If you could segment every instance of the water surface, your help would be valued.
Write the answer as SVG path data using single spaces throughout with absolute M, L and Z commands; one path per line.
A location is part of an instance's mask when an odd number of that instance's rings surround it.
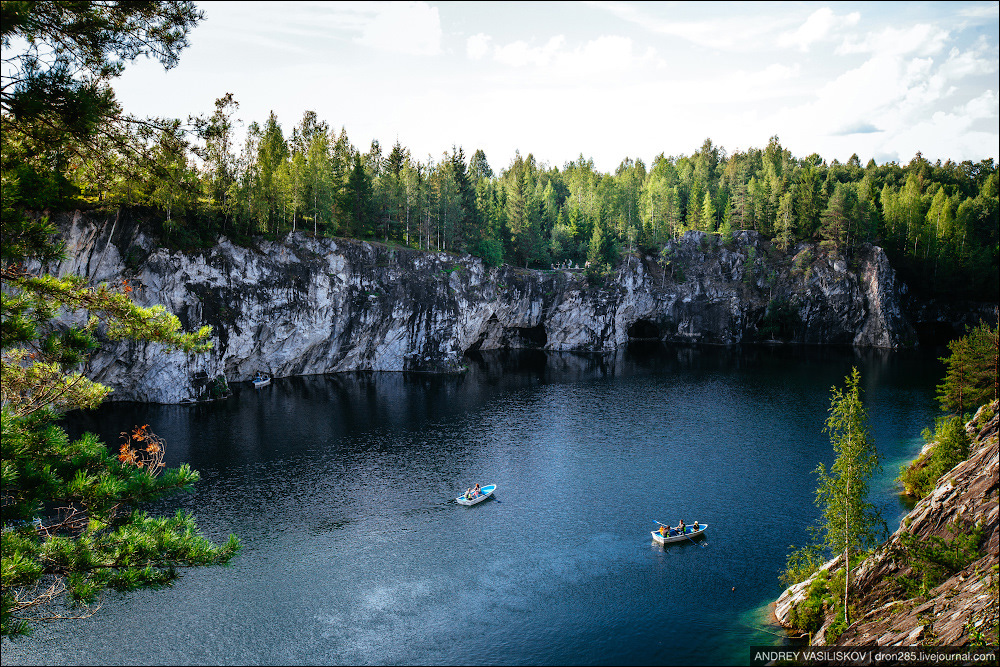
M 227 401 L 191 407 L 112 404 L 69 420 L 72 431 L 95 430 L 111 445 L 132 424 L 147 424 L 167 441 L 167 465 L 188 462 L 203 475 L 194 492 L 159 505 L 155 511 L 193 510 L 204 532 L 220 542 L 232 531 L 245 546 L 229 567 L 189 571 L 169 590 L 110 596 L 92 619 L 41 626 L 30 641 L 3 642 L 4 664 L 741 664 L 749 661 L 749 645 L 781 643 L 765 607 L 782 591 L 777 577 L 791 544 L 803 544 L 819 512 L 813 504 L 816 464 L 833 462 L 829 439 L 822 432 L 833 384 L 841 385 L 852 366 L 859 366 L 871 428 L 886 465 L 872 492 L 892 530 L 904 513 L 891 480 L 920 447 L 919 433 L 938 414 L 933 391 L 942 369 L 932 356 L 830 349 L 636 347 L 613 355 L 520 353 L 477 356 L 464 376 L 376 373 L 284 379 L 258 391 L 246 386 Z M 711 524 L 706 540 L 663 547 L 653 544 L 648 531 L 680 519 Z M 452 498 L 476 482 L 498 484 L 496 499 L 465 508 Z

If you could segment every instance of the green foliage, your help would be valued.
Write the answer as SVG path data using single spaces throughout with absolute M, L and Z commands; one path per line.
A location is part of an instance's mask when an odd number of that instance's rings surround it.
M 155 57 L 167 68 L 174 65 L 201 13 L 190 2 L 72 3 L 7 1 L 3 6 L 3 42 L 8 66 L 2 77 L 4 211 L 74 206 L 86 202 L 109 206 L 152 206 L 164 214 L 164 243 L 177 248 L 205 247 L 221 234 L 249 242 L 258 234 L 276 238 L 311 224 L 313 234 L 377 238 L 427 250 L 474 252 L 493 266 L 500 262 L 536 267 L 565 262 L 618 265 L 622 252 L 653 252 L 688 229 L 719 233 L 726 246 L 734 229 L 752 229 L 771 239 L 783 253 L 800 241 L 819 241 L 823 252 L 849 255 L 859 242 L 882 244 L 902 277 L 921 292 L 995 300 L 1000 293 L 997 168 L 992 159 L 931 165 L 918 154 L 909 165 L 828 164 L 817 154 L 795 159 L 773 136 L 764 149 L 753 148 L 728 155 L 708 139 L 692 155 L 657 156 L 648 170 L 642 161 L 625 158 L 613 174 L 599 173 L 584 155 L 558 168 L 537 164 L 533 156 L 518 153 L 507 168 L 494 172 L 481 149 L 468 161 L 461 146 L 420 163 L 398 141 L 386 156 L 376 141 L 366 153 L 352 145 L 345 130 L 335 131 L 309 110 L 288 136 L 273 113 L 265 120 L 250 122 L 242 151 L 234 143 L 237 102 L 229 92 L 216 100 L 214 114 L 190 122 L 201 141 L 188 141 L 189 128 L 174 120 L 131 118 L 119 108 L 108 82 L 140 55 Z M 7 56 L 24 39 L 30 48 Z M 19 235 L 15 222 L 8 220 L 8 232 Z M 808 260 L 799 269 L 808 279 Z
M 814 530 L 815 544 L 794 551 L 789 555 L 782 579 L 786 584 L 805 577 L 819 566 L 822 552 L 843 554 L 847 566 L 836 575 L 829 586 L 825 571 L 810 586 L 809 597 L 801 610 L 793 614 L 794 626 L 810 632 L 818 629 L 824 606 L 831 609 L 841 597 L 844 628 L 850 623 L 849 606 L 850 581 L 849 574 L 858 553 L 872 549 L 887 531 L 886 525 L 876 507 L 867 500 L 869 478 L 880 469 L 877 452 L 868 431 L 868 416 L 861 402 L 859 373 L 855 367 L 845 380 L 844 390 L 833 386 L 830 411 L 824 430 L 828 433 L 837 459 L 829 470 L 821 463 L 816 470 L 819 480 L 815 502 L 822 512 L 820 524 Z
M 39 2 L 4 2 L 2 8 L 2 42 L 5 53 L 1 103 L 6 130 L 30 137 L 42 145 L 62 147 L 71 140 L 88 140 L 122 117 L 107 81 L 123 72 L 125 64 L 141 56 L 155 56 L 166 69 L 176 65 L 180 51 L 187 46 L 187 34 L 203 17 L 191 2 L 70 3 L 43 1 Z M 10 53 L 17 39 L 25 40 L 28 48 Z
M 731 249 L 733 242 L 733 230 L 730 222 L 727 218 L 720 226 L 718 232 L 723 246 Z
M 849 576 L 852 554 L 871 549 L 888 531 L 878 509 L 867 500 L 869 479 L 881 469 L 877 451 L 868 431 L 868 416 L 861 402 L 859 373 L 855 367 L 845 381 L 845 389 L 832 388 L 831 406 L 825 429 L 830 436 L 836 458 L 829 471 L 821 462 L 816 470 L 819 480 L 815 501 L 822 513 L 819 530 L 826 548 L 833 553 L 842 552 L 846 563 L 843 605 L 848 624 L 850 620 L 848 610 L 850 586 Z
M 753 285 L 755 277 L 754 264 L 756 260 L 756 248 L 752 246 L 747 249 L 747 256 L 744 269 L 743 280 L 744 284 L 749 285 Z
M 833 602 L 831 597 L 829 575 L 825 570 L 817 575 L 809 586 L 805 598 L 796 604 L 791 611 L 789 617 L 789 626 L 804 632 L 814 633 L 820 629 L 826 609 L 832 606 Z
M 494 239 L 482 239 L 473 254 L 483 259 L 487 266 L 494 267 L 499 266 L 503 261 L 503 247 L 501 243 Z
M 901 568 L 909 567 L 909 572 L 899 575 L 896 579 L 902 593 L 907 597 L 927 595 L 930 591 L 953 575 L 962 571 L 981 556 L 980 550 L 985 533 L 982 525 L 969 526 L 956 523 L 949 527 L 949 532 L 954 536 L 949 540 L 937 536 L 921 539 L 910 533 L 903 532 L 900 536 L 900 545 L 894 557 Z
M 828 645 L 834 644 L 840 636 L 849 626 L 847 622 L 847 615 L 843 607 L 838 607 L 838 611 L 834 619 L 827 628 L 825 635 L 825 640 Z
M 789 623 L 791 627 L 802 632 L 815 633 L 821 628 L 829 610 L 838 609 L 834 619 L 827 628 L 825 638 L 827 644 L 831 644 L 848 628 L 847 615 L 844 607 L 837 602 L 843 598 L 846 584 L 846 573 L 843 568 L 836 571 L 832 576 L 826 571 L 819 572 L 810 584 L 806 592 L 806 596 L 793 607 L 789 615 Z
M 991 420 L 995 415 L 992 405 L 983 406 L 983 408 L 979 411 L 977 411 L 976 418 L 974 422 L 974 426 L 981 427 Z
M 111 456 L 103 443 L 90 433 L 73 442 L 53 422 L 55 414 L 45 408 L 17 418 L 5 407 L 2 412 L 3 529 L 1 546 L 3 562 L 2 636 L 27 635 L 33 623 L 61 616 L 51 606 L 65 599 L 71 608 L 95 604 L 105 588 L 126 592 L 143 587 L 158 588 L 176 579 L 180 567 L 226 563 L 240 548 L 235 536 L 222 546 L 214 546 L 197 532 L 192 516 L 180 512 L 172 518 L 148 517 L 138 506 L 192 486 L 199 476 L 187 466 L 162 471 L 163 442 L 144 426 L 124 434 L 119 457 Z
M 589 286 L 595 287 L 599 287 L 604 285 L 612 272 L 610 264 L 601 265 L 593 262 L 587 264 L 585 268 L 585 274 Z
M 62 258 L 65 250 L 51 240 L 53 230 L 47 219 L 24 215 L 25 206 L 41 202 L 29 189 L 37 186 L 57 203 L 67 195 L 60 180 L 67 169 L 63 156 L 75 153 L 90 178 L 99 172 L 85 166 L 112 143 L 129 144 L 123 118 L 105 82 L 136 56 L 150 53 L 170 67 L 200 14 L 186 2 L 85 3 L 4 2 L 2 9 L 5 66 L 2 98 L 3 198 L 0 280 L 0 384 L 2 392 L 0 475 L 2 590 L 0 594 L 0 634 L 9 638 L 30 633 L 33 623 L 64 617 L 59 609 L 92 605 L 106 589 L 122 591 L 162 587 L 178 577 L 178 568 L 227 562 L 240 547 L 235 537 L 217 547 L 198 534 L 189 514 L 160 519 L 142 513 L 141 505 L 189 487 L 199 478 L 188 466 L 162 471 L 163 442 L 143 426 L 125 434 L 118 458 L 91 434 L 72 442 L 54 422 L 63 411 L 96 406 L 111 390 L 84 377 L 77 368 L 96 347 L 98 331 L 105 340 L 137 339 L 195 353 L 210 348 L 208 326 L 195 333 L 181 333 L 179 320 L 160 306 L 142 308 L 131 300 L 131 284 L 89 286 L 78 276 L 58 277 L 24 269 L 27 260 L 45 263 Z M 157 156 L 146 194 L 166 210 L 168 227 L 191 201 L 184 199 L 192 182 L 186 143 L 174 123 L 149 123 L 142 126 L 160 133 L 151 149 Z M 83 315 L 81 325 L 66 326 L 55 319 L 62 313 Z M 29 43 L 20 56 L 9 49 L 17 38 Z M 115 157 L 135 154 L 131 145 Z
M 806 580 L 810 576 L 817 571 L 824 561 L 822 556 L 821 547 L 817 545 L 809 545 L 794 550 L 787 556 L 786 565 L 780 576 L 781 582 L 787 587 Z
M 922 498 L 932 491 L 943 474 L 968 457 L 971 441 L 964 427 L 963 420 L 959 417 L 944 417 L 937 419 L 934 433 L 927 429 L 923 432 L 925 442 L 933 445 L 924 455 L 901 469 L 899 481 L 903 483 L 906 493 L 917 498 Z
M 977 616 L 969 616 L 964 629 L 969 639 L 969 645 L 973 647 L 996 647 L 1000 641 L 1000 623 L 996 614 L 990 615 L 988 609 Z M 980 574 L 978 568 L 976 573 L 980 581 L 986 585 L 987 594 L 995 601 L 1000 593 L 1000 565 L 994 563 L 985 574 Z
M 223 374 L 213 379 L 208 388 L 208 393 L 211 398 L 222 398 L 229 395 L 230 389 L 227 380 Z
M 952 341 L 947 345 L 952 354 L 940 359 L 946 365 L 946 374 L 941 384 L 937 388 L 938 397 L 943 410 L 962 415 L 998 398 L 998 362 L 1000 355 L 1000 326 L 994 327 L 985 323 L 981 323 L 965 336 Z
M 868 416 L 861 402 L 860 389 L 860 375 L 856 368 L 846 377 L 845 389 L 832 388 L 831 406 L 825 429 L 829 433 L 836 457 L 834 464 L 829 470 L 821 463 L 816 470 L 819 480 L 815 502 L 823 514 L 822 530 L 825 544 L 833 553 L 866 550 L 874 546 L 886 531 L 885 523 L 876 507 L 867 500 L 869 479 L 881 469 L 877 451 L 868 430 Z

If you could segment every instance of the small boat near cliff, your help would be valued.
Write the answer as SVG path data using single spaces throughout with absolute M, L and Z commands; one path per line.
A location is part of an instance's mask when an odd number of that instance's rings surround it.
M 271 383 L 271 377 L 258 371 L 254 377 L 251 381 L 254 387 L 258 389 L 267 386 Z
M 496 488 L 496 484 L 494 484 L 481 487 L 479 495 L 469 498 L 464 494 L 456 498 L 456 502 L 462 505 L 470 506 L 481 502 L 492 496 Z
M 675 529 L 671 528 L 668 530 L 666 535 L 662 535 L 658 530 L 651 531 L 653 540 L 662 545 L 669 543 L 685 541 L 696 537 L 703 534 L 708 527 L 708 524 L 699 524 L 696 530 L 693 525 L 686 526 L 683 533 L 679 532 Z

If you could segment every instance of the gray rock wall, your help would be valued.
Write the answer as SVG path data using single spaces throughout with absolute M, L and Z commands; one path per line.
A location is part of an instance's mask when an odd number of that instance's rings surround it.
M 316 239 L 298 232 L 280 242 L 260 241 L 253 247 L 242 247 L 224 239 L 210 249 L 198 252 L 170 251 L 116 216 L 101 218 L 76 212 L 59 219 L 70 258 L 48 270 L 85 276 L 94 283 L 130 280 L 142 305 L 163 304 L 190 330 L 206 324 L 214 326 L 214 350 L 199 356 L 163 352 L 158 346 L 131 341 L 108 346 L 90 360 L 89 376 L 114 388 L 112 399 L 174 403 L 195 397 L 200 390 L 190 379 L 197 372 L 243 382 L 258 370 L 281 376 L 360 370 L 454 372 L 462 369 L 464 353 L 470 349 L 537 348 L 549 350 L 612 351 L 633 337 L 723 345 L 759 340 L 761 322 L 772 300 L 788 300 L 799 316 L 791 342 L 893 348 L 914 344 L 913 330 L 900 311 L 901 288 L 881 248 L 864 246 L 849 259 L 818 257 L 814 247 L 802 244 L 793 254 L 778 253 L 755 232 L 738 232 L 727 248 L 718 238 L 694 231 L 667 246 L 659 259 L 630 256 L 601 285 L 591 286 L 582 272 L 565 270 L 537 271 L 508 267 L 490 268 L 474 257 L 420 251 L 349 239 Z

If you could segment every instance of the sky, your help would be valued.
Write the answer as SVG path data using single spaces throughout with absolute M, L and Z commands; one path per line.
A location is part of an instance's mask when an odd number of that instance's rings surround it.
M 826 159 L 908 163 L 918 151 L 930 161 L 1000 159 L 1000 5 L 996 2 L 855 2 L 706 3 L 686 2 L 198 2 L 206 17 L 191 33 L 178 66 L 166 72 L 156 61 L 136 60 L 114 84 L 124 110 L 143 116 L 211 115 L 215 99 L 231 92 L 240 105 L 235 117 L 263 124 L 273 110 L 286 136 L 310 109 L 365 153 L 376 139 L 386 154 L 397 140 L 423 163 L 459 145 L 468 157 L 481 148 L 495 172 L 509 166 L 517 151 L 556 168 L 583 155 L 601 172 L 613 172 L 625 157 L 650 163 L 658 155 L 691 155 L 709 138 L 728 153 L 766 146 L 773 135 L 797 158 L 816 153 Z

